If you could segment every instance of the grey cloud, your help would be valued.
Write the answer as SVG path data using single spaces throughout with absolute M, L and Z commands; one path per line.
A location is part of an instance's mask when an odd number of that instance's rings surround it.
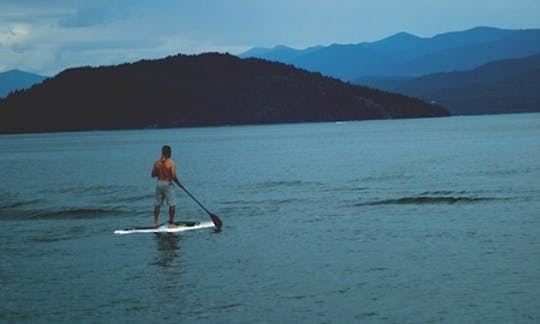
M 124 19 L 129 16 L 129 10 L 122 6 L 112 3 L 108 5 L 104 5 L 99 2 L 91 2 L 87 5 L 83 5 L 77 8 L 73 14 L 65 16 L 60 19 L 59 24 L 61 27 L 70 28 L 87 27 L 106 24 L 119 20 Z

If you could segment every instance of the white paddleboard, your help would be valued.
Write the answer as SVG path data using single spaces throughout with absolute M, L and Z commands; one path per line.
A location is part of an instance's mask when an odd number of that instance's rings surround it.
M 124 229 L 119 229 L 114 231 L 114 234 L 119 234 L 142 233 L 173 233 L 206 228 L 215 228 L 214 222 L 210 221 L 205 221 L 201 222 L 177 222 L 178 227 L 173 228 L 169 228 L 168 224 L 164 224 L 158 227 L 140 227 Z

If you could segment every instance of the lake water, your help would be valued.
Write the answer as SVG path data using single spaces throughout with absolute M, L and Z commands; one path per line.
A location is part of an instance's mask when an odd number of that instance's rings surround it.
M 11 135 L 0 136 L 0 212 L 2 259 L 0 266 L 0 322 L 48 322 L 275 323 L 538 323 L 540 319 L 540 114 L 508 115 L 332 123 L 126 131 Z M 176 234 L 113 235 L 113 229 L 151 225 L 154 183 L 150 176 L 151 163 L 159 157 L 162 144 L 170 144 L 184 184 L 207 208 L 224 221 L 222 233 L 202 230 Z M 178 219 L 207 220 L 207 214 L 178 189 Z M 168 219 L 164 207 L 160 221 Z

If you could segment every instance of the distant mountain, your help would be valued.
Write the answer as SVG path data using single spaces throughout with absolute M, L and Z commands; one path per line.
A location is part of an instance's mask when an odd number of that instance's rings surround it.
M 456 72 L 432 74 L 416 78 L 404 77 L 369 77 L 358 79 L 355 83 L 420 98 L 429 101 L 434 101 L 446 107 L 454 114 L 472 114 L 530 112 L 540 111 L 540 53 L 526 58 L 495 61 L 471 70 Z
M 404 63 L 438 53 L 443 53 L 448 50 L 498 41 L 510 35 L 516 31 L 506 30 L 488 27 L 477 27 L 466 31 L 450 32 L 437 35 L 431 38 L 422 38 L 417 36 L 402 32 L 379 41 L 368 43 L 363 43 L 363 45 L 387 57 L 391 58 L 392 61 Z
M 30 73 L 17 70 L 13 70 L 9 71 L 0 73 L 0 98 L 6 97 L 9 93 L 18 90 L 29 88 L 33 85 L 42 82 L 46 77 L 35 74 Z
M 7 133 L 162 127 L 306 122 L 437 116 L 445 116 L 449 113 L 442 107 L 404 96 L 353 85 L 283 64 L 256 59 L 241 59 L 231 55 L 211 53 L 193 56 L 180 55 L 163 59 L 106 67 L 93 68 L 87 67 L 66 70 L 30 89 L 15 93 L 0 101 L 0 133 Z
M 403 75 L 416 76 L 439 72 L 448 72 L 472 69 L 486 63 L 497 60 L 526 57 L 540 52 L 540 29 L 526 30 L 516 31 L 509 33 L 501 33 L 502 37 L 496 40 L 482 42 L 454 47 L 432 53 L 409 61 L 396 67 L 392 72 L 392 75 Z
M 303 55 L 313 52 L 315 52 L 323 48 L 322 46 L 317 46 L 308 48 L 304 50 L 298 50 L 285 46 L 279 45 L 269 49 L 265 48 L 254 48 L 244 53 L 243 57 L 247 58 L 252 57 L 268 59 L 272 61 L 283 62 L 291 61 L 296 58 Z
M 508 30 L 486 27 L 478 27 L 465 31 L 444 33 L 430 38 L 423 38 L 406 33 L 400 33 L 376 42 L 369 42 L 350 45 L 335 45 L 314 47 L 304 50 L 297 50 L 279 46 L 273 49 L 249 51 L 240 55 L 240 57 L 257 57 L 289 64 L 312 71 L 316 71 L 326 75 L 350 81 L 365 76 L 418 76 L 426 74 L 471 69 L 494 60 L 525 57 L 540 52 L 540 29 Z

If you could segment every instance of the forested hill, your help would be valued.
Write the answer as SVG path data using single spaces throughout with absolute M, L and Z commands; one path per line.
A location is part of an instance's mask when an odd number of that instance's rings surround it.
M 449 115 L 446 109 L 416 99 L 346 83 L 279 63 L 275 63 L 257 59 L 242 59 L 226 54 L 210 53 L 192 56 L 178 55 L 162 59 L 105 67 L 84 67 L 67 70 L 27 90 L 15 92 L 0 102 L 0 133 L 151 128 L 191 126 L 253 124 L 328 121 L 439 116 Z

